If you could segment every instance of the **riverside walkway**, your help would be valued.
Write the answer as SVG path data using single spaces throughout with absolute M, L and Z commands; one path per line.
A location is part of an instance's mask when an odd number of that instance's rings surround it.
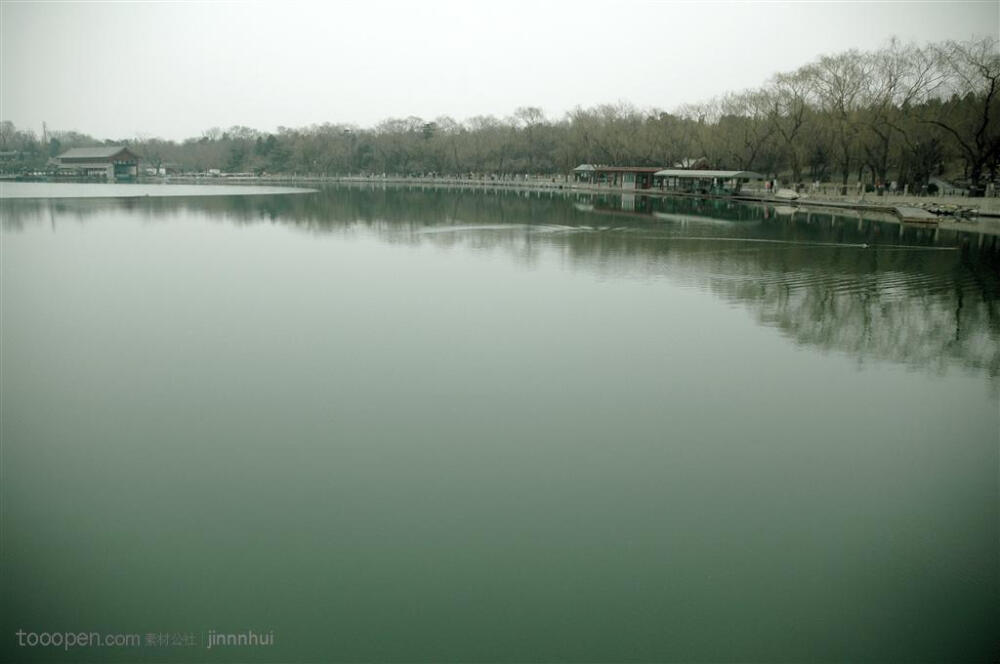
M 910 223 L 919 217 L 921 222 L 931 224 L 937 222 L 952 228 L 991 235 L 1000 235 L 1000 197 L 972 198 L 953 196 L 921 196 L 884 193 L 881 197 L 870 192 L 859 195 L 839 195 L 840 185 L 827 184 L 801 194 L 794 200 L 779 198 L 761 188 L 745 187 L 738 195 L 691 194 L 658 188 L 640 189 L 623 189 L 619 187 L 575 182 L 565 176 L 521 176 L 464 178 L 460 177 L 327 176 L 275 175 L 230 177 L 224 178 L 227 183 L 266 184 L 298 184 L 302 185 L 345 184 L 373 186 L 401 185 L 424 188 L 511 189 L 573 193 L 600 193 L 613 195 L 676 196 L 730 199 L 750 203 L 799 207 L 815 207 L 883 214 L 901 223 Z M 219 177 L 172 176 L 165 179 L 174 183 L 219 183 Z M 945 214 L 937 215 L 925 210 L 925 206 L 952 209 L 972 210 L 970 215 L 956 216 Z M 142 180 L 162 182 L 165 178 L 145 178 Z M 899 207 L 910 211 L 899 212 Z

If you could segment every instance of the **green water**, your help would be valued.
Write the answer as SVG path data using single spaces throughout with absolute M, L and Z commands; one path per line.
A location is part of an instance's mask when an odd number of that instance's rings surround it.
M 2 200 L 2 564 L 0 653 L 4 661 L 987 661 L 996 656 L 1000 621 L 1000 407 L 1000 284 L 995 253 L 979 247 L 978 237 L 911 229 L 872 219 L 692 201 L 491 192 L 333 188 L 310 194 L 115 200 Z M 138 634 L 139 647 L 34 647 L 18 645 L 17 631 Z M 215 633 L 273 634 L 273 645 L 207 647 Z M 156 644 L 159 634 L 192 636 L 195 645 Z

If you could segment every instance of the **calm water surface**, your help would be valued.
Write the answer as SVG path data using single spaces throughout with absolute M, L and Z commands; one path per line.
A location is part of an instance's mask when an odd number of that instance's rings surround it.
M 297 196 L 2 201 L 2 587 L 0 649 L 4 661 L 985 661 L 996 655 L 1000 622 L 998 453 L 1000 364 L 1000 283 L 995 255 L 972 239 L 863 218 L 710 202 L 494 192 L 334 188 Z M 64 649 L 18 647 L 16 630 L 191 635 L 197 645 Z M 211 632 L 274 634 L 272 646 L 206 648 Z
M 213 179 L 214 184 L 169 184 L 163 183 L 151 184 L 57 183 L 35 182 L 0 181 L 0 199 L 103 198 L 172 197 L 188 197 L 311 193 L 315 190 L 298 187 L 227 185 Z

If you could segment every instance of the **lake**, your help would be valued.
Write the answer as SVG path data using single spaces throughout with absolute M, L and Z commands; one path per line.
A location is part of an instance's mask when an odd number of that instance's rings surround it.
M 1000 629 L 1000 396 L 1000 261 L 980 237 L 913 227 L 851 213 L 808 212 L 731 202 L 493 190 L 332 186 L 308 193 L 114 198 L 5 199 L 2 205 L 2 637 L 2 661 L 983 661 L 995 656 Z M 37 644 L 69 632 L 135 636 L 136 641 L 71 648 Z

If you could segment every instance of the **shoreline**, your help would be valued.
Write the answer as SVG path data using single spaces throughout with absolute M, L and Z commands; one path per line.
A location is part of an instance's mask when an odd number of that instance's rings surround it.
M 147 183 L 182 183 L 199 184 L 216 183 L 220 181 L 248 184 L 287 183 L 310 184 L 397 184 L 458 188 L 524 189 L 551 191 L 644 195 L 732 199 L 780 204 L 824 205 L 865 210 L 890 210 L 898 206 L 921 207 L 927 205 L 932 206 L 970 208 L 975 210 L 978 216 L 1000 216 L 1000 197 L 980 198 L 935 195 L 925 196 L 894 194 L 875 195 L 870 192 L 861 196 L 824 193 L 813 195 L 804 193 L 794 200 L 784 199 L 749 188 L 736 195 L 726 195 L 691 193 L 651 188 L 630 190 L 617 187 L 584 184 L 567 181 L 561 176 L 500 179 L 442 177 L 395 177 L 329 176 L 274 176 L 203 177 L 197 176 L 172 176 L 142 177 L 137 181 Z
M 753 189 L 745 190 L 738 194 L 705 194 L 656 189 L 642 189 L 628 190 L 617 187 L 588 185 L 569 181 L 563 176 L 488 179 L 483 178 L 427 177 L 422 178 L 342 176 L 276 176 L 242 176 L 230 177 L 174 176 L 140 177 L 134 183 L 150 185 L 243 186 L 310 186 L 335 184 L 370 187 L 406 186 L 427 189 L 533 191 L 564 195 L 581 194 L 597 194 L 730 200 L 742 203 L 798 209 L 802 208 L 822 210 L 875 214 L 906 227 L 939 228 L 984 236 L 1000 236 L 1000 198 L 972 198 L 949 196 L 913 196 L 891 195 L 858 197 L 822 194 L 816 197 L 805 194 L 796 199 L 785 199 Z M 896 208 L 917 208 L 916 213 L 925 207 L 949 208 L 952 213 L 926 214 L 919 222 L 904 217 L 905 212 Z
M 830 210 L 864 212 L 884 215 L 889 219 L 905 226 L 952 229 L 966 232 L 1000 235 L 1000 198 L 972 198 L 949 196 L 913 196 L 893 195 L 852 197 L 839 195 L 812 197 L 807 194 L 791 200 L 757 192 L 753 189 L 733 195 L 690 193 L 656 189 L 627 190 L 616 187 L 585 185 L 554 176 L 523 179 L 420 178 L 341 176 L 294 176 L 212 177 L 169 176 L 154 178 L 139 178 L 144 183 L 209 184 L 223 180 L 234 184 L 257 185 L 271 184 L 298 185 L 342 184 L 366 186 L 416 186 L 422 188 L 520 190 L 568 194 L 578 193 L 732 200 L 744 203 L 792 207 L 824 208 Z M 896 208 L 921 208 L 925 206 L 953 208 L 969 212 L 965 214 L 936 214 L 925 221 L 915 222 L 903 218 Z

